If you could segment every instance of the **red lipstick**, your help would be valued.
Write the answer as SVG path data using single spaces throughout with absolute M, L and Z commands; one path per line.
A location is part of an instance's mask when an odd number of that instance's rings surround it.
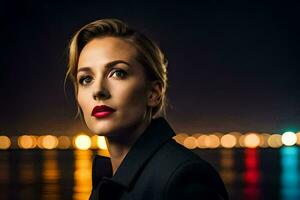
M 102 106 L 95 106 L 91 114 L 93 116 L 97 118 L 102 118 L 107 116 L 116 111 L 114 110 L 116 109 L 114 109 L 110 107 L 105 105 L 100 105 Z

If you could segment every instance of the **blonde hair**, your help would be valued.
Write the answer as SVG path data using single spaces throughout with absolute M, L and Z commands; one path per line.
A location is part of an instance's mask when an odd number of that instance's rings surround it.
M 122 21 L 118 19 L 100 19 L 92 22 L 84 26 L 79 30 L 75 34 L 72 38 L 69 45 L 68 54 L 68 61 L 67 70 L 65 78 L 65 85 L 67 80 L 67 79 L 71 79 L 75 91 L 75 95 L 77 95 L 78 89 L 76 78 L 77 68 L 79 56 L 81 51 L 85 45 L 93 39 L 98 38 L 109 36 L 115 37 L 130 42 L 137 50 L 138 54 L 136 59 L 144 68 L 148 81 L 159 81 L 161 84 L 162 93 L 160 102 L 157 106 L 152 109 L 152 117 L 162 116 L 166 116 L 166 109 L 168 102 L 166 95 L 167 85 L 167 68 L 168 62 L 165 56 L 155 42 L 148 38 L 143 34 L 134 30 Z M 81 115 L 81 110 L 77 102 L 77 107 L 78 111 L 76 117 L 77 117 L 80 112 Z

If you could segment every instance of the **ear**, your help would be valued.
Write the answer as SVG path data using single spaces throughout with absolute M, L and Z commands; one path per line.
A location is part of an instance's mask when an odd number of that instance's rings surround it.
M 151 84 L 150 88 L 149 86 L 148 99 L 148 105 L 149 107 L 153 107 L 157 106 L 160 102 L 162 97 L 162 85 L 160 81 L 153 81 Z

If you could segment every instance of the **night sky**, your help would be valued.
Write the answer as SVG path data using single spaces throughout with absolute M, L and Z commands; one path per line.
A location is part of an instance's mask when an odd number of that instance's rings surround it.
M 278 3 L 263 1 L 256 3 L 242 3 L 238 1 L 228 4 L 211 1 L 200 4 L 185 1 L 181 3 L 171 3 L 132 1 L 96 1 L 88 3 L 68 1 L 53 3 L 41 1 L 15 1 L 1 5 L 1 30 L 0 91 L 1 99 L 0 134 L 17 135 L 26 133 L 39 134 L 63 134 L 72 135 L 80 131 L 89 131 L 79 119 L 74 120 L 76 109 L 70 85 L 67 85 L 67 99 L 64 94 L 63 84 L 66 67 L 67 46 L 72 34 L 82 26 L 92 21 L 103 18 L 119 18 L 156 41 L 165 53 L 169 61 L 169 81 L 168 96 L 172 106 L 168 110 L 167 118 L 177 132 L 193 133 L 200 132 L 220 132 L 239 131 L 243 133 L 250 131 L 273 133 L 281 133 L 285 131 L 300 131 L 300 60 L 299 53 L 300 43 L 299 22 L 300 18 L 299 6 L 284 2 Z

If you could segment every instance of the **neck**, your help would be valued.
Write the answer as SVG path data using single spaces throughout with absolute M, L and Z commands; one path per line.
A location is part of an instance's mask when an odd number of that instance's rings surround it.
M 147 128 L 151 121 L 151 119 L 147 120 L 145 120 L 134 128 L 125 132 L 120 133 L 118 136 L 110 137 L 106 137 L 106 141 L 108 145 L 108 150 L 110 155 L 113 173 L 113 175 L 114 175 L 116 171 L 129 151 L 132 146 L 135 142 L 145 130 Z

